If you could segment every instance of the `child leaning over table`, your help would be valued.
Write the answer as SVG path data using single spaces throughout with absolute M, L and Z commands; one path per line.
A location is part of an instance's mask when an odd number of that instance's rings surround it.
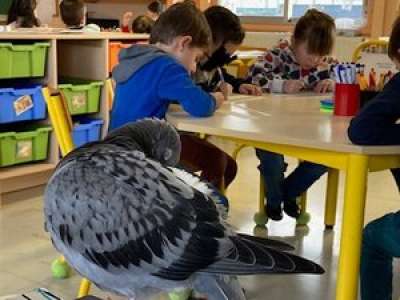
M 368 224 L 364 230 L 363 237 L 361 264 L 361 300 L 392 300 L 393 258 L 400 258 L 400 211 L 397 212 L 388 214 Z M 349 138 L 353 143 L 363 145 L 400 145 L 400 124 L 397 123 L 400 117 L 400 73 L 397 73 L 386 85 L 381 93 L 380 93 L 363 108 L 351 122 L 348 130 Z M 389 56 L 396 65 L 397 69 L 400 69 L 400 18 L 397 19 L 394 24 L 389 43 L 388 52 Z M 400 190 L 400 170 L 396 169 L 392 171 L 398 187 Z
M 335 37 L 335 23 L 331 17 L 315 9 L 311 9 L 302 17 L 297 22 L 290 42 L 286 41 L 281 41 L 278 46 L 266 52 L 262 60 L 258 61 L 250 70 L 250 75 L 253 83 L 262 87 L 264 91 L 293 94 L 309 89 L 319 93 L 331 92 L 335 83 L 331 79 L 331 64 L 335 60 L 329 57 L 333 49 Z M 285 179 L 284 174 L 286 167 L 283 155 L 278 154 L 267 151 L 256 149 L 256 154 L 260 161 L 259 169 L 266 186 L 266 195 L 267 200 L 266 213 L 273 220 L 278 221 L 283 218 L 282 207 L 286 214 L 294 218 L 300 217 L 300 210 L 296 199 L 327 171 L 327 167 L 309 162 L 301 162 L 297 168 Z

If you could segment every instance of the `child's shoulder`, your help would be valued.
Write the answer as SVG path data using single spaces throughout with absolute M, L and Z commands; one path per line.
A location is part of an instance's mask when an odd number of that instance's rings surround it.
M 283 40 L 283 39 L 279 41 L 277 45 L 270 49 L 267 49 L 265 53 L 264 60 L 272 62 L 273 61 L 282 61 L 290 63 L 294 63 L 294 58 L 293 53 L 290 47 L 290 44 L 288 40 Z

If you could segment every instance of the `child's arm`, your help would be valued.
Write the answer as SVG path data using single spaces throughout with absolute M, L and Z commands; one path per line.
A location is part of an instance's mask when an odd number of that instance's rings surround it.
M 216 109 L 218 104 L 215 97 L 203 91 L 200 87 L 196 86 L 190 77 L 188 71 L 178 64 L 172 64 L 166 68 L 158 85 L 158 94 L 160 98 L 170 101 L 176 101 L 181 104 L 184 110 L 190 114 L 197 117 L 206 117 L 212 115 Z
M 262 60 L 257 61 L 251 68 L 249 75 L 252 83 L 261 87 L 264 91 L 279 92 L 283 92 L 283 77 L 279 67 L 281 64 L 280 54 L 281 50 L 279 49 L 275 49 L 266 52 Z M 279 70 L 279 72 L 276 71 Z
M 239 78 L 237 78 L 228 73 L 225 68 L 221 68 L 224 78 L 225 82 L 229 83 L 233 88 L 233 92 L 235 93 L 239 93 L 239 89 L 242 84 L 249 83 L 249 82 L 243 79 Z
M 223 75 L 225 80 L 225 82 L 229 83 L 233 88 L 233 92 L 236 93 L 251 95 L 255 95 L 259 96 L 262 95 L 262 91 L 260 87 L 251 83 L 251 78 L 244 79 L 242 78 L 238 78 L 228 73 L 225 68 L 222 68 Z
M 400 145 L 400 124 L 396 124 L 396 123 L 400 117 L 400 75 L 398 74 L 386 85 L 383 91 L 367 104 L 355 118 L 351 122 L 348 130 L 348 134 L 351 141 L 356 144 L 367 145 Z
M 334 84 L 334 80 L 331 78 L 334 78 L 333 67 L 337 62 L 338 64 L 337 60 L 332 57 L 325 57 L 323 63 L 312 73 L 308 77 L 306 84 L 306 86 L 313 89 L 317 93 L 324 93 L 333 91 Z

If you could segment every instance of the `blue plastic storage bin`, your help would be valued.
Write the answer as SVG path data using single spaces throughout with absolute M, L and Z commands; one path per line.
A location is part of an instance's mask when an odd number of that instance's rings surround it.
M 0 124 L 24 121 L 46 119 L 46 106 L 42 91 L 42 86 L 38 85 L 29 86 L 18 88 L 0 88 Z
M 101 134 L 101 129 L 104 121 L 100 119 L 85 118 L 80 118 L 76 120 L 78 124 L 74 125 L 74 128 L 72 133 L 73 137 L 74 146 L 79 147 L 89 142 L 92 142 L 100 140 Z

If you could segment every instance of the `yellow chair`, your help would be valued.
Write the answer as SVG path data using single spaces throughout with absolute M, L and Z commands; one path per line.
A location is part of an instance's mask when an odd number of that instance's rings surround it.
M 381 46 L 386 47 L 388 46 L 388 41 L 386 40 L 370 40 L 363 42 L 354 50 L 352 58 L 352 61 L 355 62 L 359 61 L 361 59 L 361 55 L 362 51 L 372 46 L 377 46 L 377 47 Z
M 49 89 L 45 88 L 43 92 L 47 105 L 49 114 L 53 128 L 63 156 L 67 155 L 71 151 L 74 149 L 72 137 L 72 130 L 73 126 L 71 117 L 68 111 L 67 105 L 60 93 L 55 91 L 51 93 Z M 80 285 L 78 293 L 78 298 L 88 295 L 90 289 L 91 283 L 88 279 L 82 279 Z M 61 257 L 58 261 L 65 263 L 65 258 Z

